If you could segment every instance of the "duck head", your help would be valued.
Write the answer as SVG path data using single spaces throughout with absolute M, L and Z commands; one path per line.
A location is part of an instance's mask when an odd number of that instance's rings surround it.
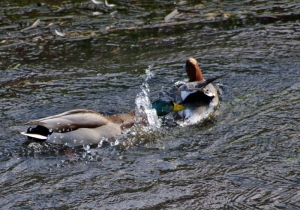
M 157 115 L 159 116 L 163 116 L 168 114 L 169 113 L 173 111 L 181 111 L 185 109 L 185 107 L 181 105 L 177 104 L 172 101 L 168 99 L 158 99 L 152 103 L 152 108 L 153 108 L 157 111 Z
M 204 81 L 204 78 L 203 78 L 201 70 L 196 59 L 192 58 L 188 58 L 186 62 L 186 71 L 189 78 L 189 82 L 202 81 Z

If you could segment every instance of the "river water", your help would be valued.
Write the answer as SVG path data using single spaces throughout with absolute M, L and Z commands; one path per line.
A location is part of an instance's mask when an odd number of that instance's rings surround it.
M 108 1 L 116 7 L 107 7 L 87 1 L 21 1 L 5 0 L 0 2 L 0 117 L 1 121 L 0 138 L 0 205 L 2 209 L 300 209 L 300 143 L 299 139 L 300 83 L 300 2 L 287 0 L 279 1 L 192 1 Z M 92 109 L 106 115 L 127 112 L 134 109 L 136 96 L 142 91 L 141 86 L 145 80 L 145 71 L 150 64 L 153 75 L 148 81 L 151 99 L 158 91 L 166 89 L 177 81 L 187 79 L 182 67 L 189 56 L 197 59 L 206 78 L 225 73 L 229 74 L 218 81 L 221 91 L 221 104 L 214 118 L 198 125 L 183 128 L 173 125 L 170 118 L 162 119 L 163 130 L 139 134 L 130 138 L 135 140 L 133 144 L 123 147 L 108 145 L 98 148 L 62 148 L 55 145 L 23 144 L 26 138 L 19 134 L 28 127 L 22 125 L 29 120 L 43 117 L 78 108 Z M 179 14 L 165 22 L 164 18 L 176 9 Z

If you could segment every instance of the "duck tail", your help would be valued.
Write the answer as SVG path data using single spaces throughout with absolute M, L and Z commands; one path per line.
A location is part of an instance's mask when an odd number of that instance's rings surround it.
M 49 134 L 50 135 L 53 132 L 51 132 L 45 127 L 39 125 L 35 127 L 29 127 L 26 132 L 21 132 L 21 134 L 27 136 L 28 138 L 28 140 L 35 140 L 39 141 L 43 140 L 43 141 L 47 140 Z

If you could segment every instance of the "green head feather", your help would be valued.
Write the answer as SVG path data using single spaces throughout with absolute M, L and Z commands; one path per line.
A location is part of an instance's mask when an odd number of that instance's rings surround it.
M 156 109 L 157 113 L 158 116 L 162 116 L 166 115 L 171 112 L 174 111 L 179 111 L 184 110 L 184 106 L 177 104 L 170 100 L 166 99 L 158 99 L 152 103 L 152 108 Z

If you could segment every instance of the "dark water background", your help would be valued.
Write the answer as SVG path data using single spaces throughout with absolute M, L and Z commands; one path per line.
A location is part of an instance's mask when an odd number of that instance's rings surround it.
M 108 1 L 117 7 L 109 8 L 86 1 L 34 1 L 3 0 L 0 4 L 0 151 L 0 208 L 5 209 L 202 209 L 300 209 L 300 144 L 299 140 L 300 82 L 300 1 L 277 1 L 181 1 Z M 35 147 L 23 145 L 25 138 L 19 134 L 27 127 L 22 124 L 29 120 L 55 114 L 72 109 L 83 108 L 91 109 L 105 114 L 124 113 L 135 107 L 135 98 L 144 80 L 145 69 L 150 65 L 155 76 L 148 81 L 152 93 L 168 87 L 176 81 L 184 79 L 185 73 L 182 67 L 187 57 L 192 56 L 198 60 L 205 77 L 230 73 L 218 82 L 223 87 L 222 102 L 215 118 L 203 124 L 182 128 L 174 127 L 164 130 L 161 135 L 154 134 L 151 142 L 135 145 L 123 151 L 115 147 L 94 148 L 87 153 L 84 149 L 58 149 L 54 146 Z M 165 24 L 164 17 L 177 8 L 180 14 Z M 40 23 L 36 28 L 26 29 L 39 19 Z M 66 34 L 60 37 L 57 32 Z

